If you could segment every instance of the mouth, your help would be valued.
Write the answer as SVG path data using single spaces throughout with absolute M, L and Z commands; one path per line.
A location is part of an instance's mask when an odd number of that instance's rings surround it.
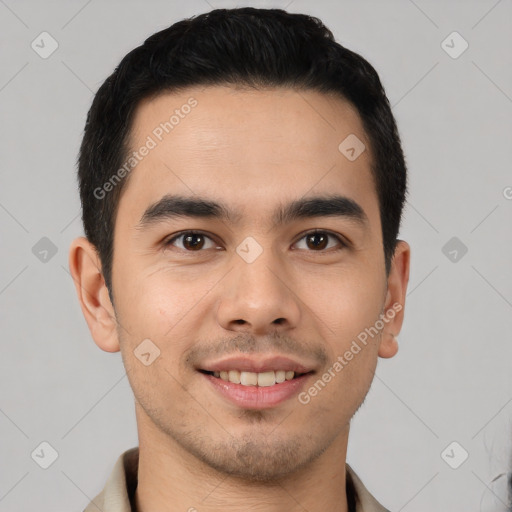
M 249 386 L 258 387 L 269 387 L 281 384 L 287 381 L 291 381 L 314 372 L 305 372 L 301 373 L 290 370 L 283 370 L 259 372 L 254 372 L 238 370 L 234 369 L 234 370 L 213 371 L 203 370 L 198 370 L 203 374 L 211 376 L 222 381 L 249 387 Z
M 207 384 L 214 393 L 230 404 L 243 409 L 259 410 L 273 408 L 297 395 L 316 372 L 313 366 L 306 363 L 300 363 L 285 356 L 257 356 L 250 357 L 238 355 L 220 361 L 205 363 L 200 368 L 196 367 L 198 374 L 203 376 Z

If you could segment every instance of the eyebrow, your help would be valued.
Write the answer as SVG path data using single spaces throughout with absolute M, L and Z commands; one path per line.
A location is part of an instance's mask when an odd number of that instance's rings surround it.
M 158 201 L 147 208 L 139 221 L 138 228 L 145 228 L 157 223 L 182 217 L 217 219 L 235 224 L 240 220 L 241 214 L 232 210 L 220 203 L 204 198 L 190 197 L 175 195 L 166 195 Z M 286 205 L 278 207 L 272 218 L 274 225 L 283 225 L 299 219 L 322 217 L 339 217 L 354 221 L 362 227 L 367 227 L 369 220 L 362 207 L 355 201 L 347 197 L 338 195 L 314 197 L 296 200 Z

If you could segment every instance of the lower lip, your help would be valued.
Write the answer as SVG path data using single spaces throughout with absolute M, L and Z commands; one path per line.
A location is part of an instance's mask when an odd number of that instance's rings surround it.
M 201 373 L 214 387 L 218 392 L 232 403 L 239 407 L 246 409 L 266 409 L 276 406 L 281 403 L 299 393 L 304 386 L 307 379 L 312 375 L 311 373 L 305 374 L 291 380 L 270 386 L 246 386 L 226 381 L 208 374 Z

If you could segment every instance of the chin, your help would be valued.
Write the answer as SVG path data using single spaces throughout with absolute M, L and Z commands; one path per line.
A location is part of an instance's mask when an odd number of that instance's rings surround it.
M 324 450 L 308 446 L 298 440 L 275 440 L 272 444 L 268 444 L 268 437 L 255 442 L 254 435 L 249 439 L 232 439 L 226 444 L 217 444 L 213 449 L 211 444 L 205 442 L 203 446 L 187 446 L 186 449 L 202 462 L 220 473 L 249 482 L 269 484 L 285 478 L 295 473 L 319 456 Z

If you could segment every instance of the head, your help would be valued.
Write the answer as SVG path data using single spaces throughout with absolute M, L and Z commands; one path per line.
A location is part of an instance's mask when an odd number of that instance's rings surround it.
M 76 239 L 71 248 L 70 265 L 86 320 L 97 344 L 106 351 L 121 351 L 136 401 L 139 427 L 215 469 L 242 477 L 263 480 L 290 473 L 319 458 L 336 440 L 347 434 L 349 421 L 363 401 L 372 380 L 378 356 L 391 358 L 397 351 L 396 336 L 401 328 L 409 265 L 409 247 L 397 239 L 406 191 L 406 167 L 394 118 L 377 73 L 364 58 L 336 43 L 331 32 L 316 18 L 275 9 L 217 9 L 177 23 L 157 33 L 127 55 L 98 91 L 89 112 L 78 163 L 85 238 Z M 287 357 L 307 369 L 302 399 L 292 398 L 274 406 L 236 405 L 221 395 L 209 374 L 222 359 L 243 354 L 259 362 L 272 356 Z M 137 351 L 151 354 L 151 364 L 142 363 Z M 326 375 L 316 393 L 307 390 Z

